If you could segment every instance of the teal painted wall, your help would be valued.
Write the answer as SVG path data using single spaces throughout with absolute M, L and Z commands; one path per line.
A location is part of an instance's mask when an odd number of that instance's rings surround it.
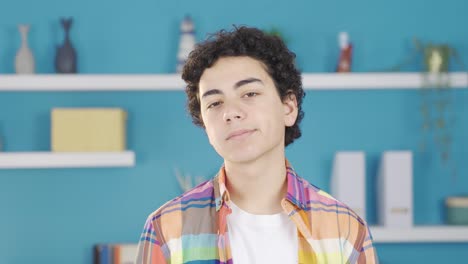
M 29 43 L 36 57 L 38 73 L 52 73 L 55 47 L 63 37 L 58 22 L 60 16 L 73 16 L 72 40 L 79 54 L 79 71 L 83 73 L 170 73 L 175 69 L 179 22 L 187 12 L 193 16 L 199 41 L 211 32 L 237 24 L 244 24 L 266 28 L 276 26 L 283 32 L 291 49 L 297 53 L 299 67 L 306 72 L 325 72 L 334 70 L 337 53 L 336 32 L 347 29 L 355 46 L 353 70 L 365 72 L 386 69 L 404 60 L 414 50 L 410 39 L 415 35 L 425 41 L 452 43 L 459 52 L 464 62 L 468 63 L 468 38 L 461 26 L 468 24 L 468 1 L 405 1 L 379 2 L 367 0 L 351 2 L 339 1 L 147 1 L 57 1 L 4 1 L 0 10 L 0 73 L 12 73 L 14 57 L 20 43 L 16 23 L 32 24 Z M 50 111 L 52 107 L 112 106 L 125 108 L 128 112 L 128 147 L 136 152 L 137 164 L 134 168 L 13 170 L 0 170 L 0 263 L 90 263 L 92 259 L 92 245 L 102 242 L 137 242 L 147 215 L 165 202 L 180 193 L 174 174 L 175 166 L 193 175 L 213 176 L 222 161 L 210 147 L 203 131 L 193 126 L 185 108 L 185 97 L 182 91 L 172 92 L 62 92 L 30 93 L 0 92 L 0 136 L 5 143 L 4 151 L 48 151 L 50 144 Z M 434 145 L 427 154 L 417 150 L 421 137 L 419 106 L 421 98 L 417 90 L 308 91 L 304 103 L 303 137 L 287 149 L 288 157 L 301 176 L 328 191 L 333 153 L 340 150 L 365 150 L 367 157 L 369 223 L 376 223 L 374 183 L 380 155 L 385 150 L 405 149 L 414 150 L 415 224 L 441 224 L 444 220 L 443 200 L 445 196 L 468 193 L 468 167 L 463 158 L 467 155 L 468 109 L 468 89 L 452 91 L 453 103 L 449 114 L 457 119 L 451 130 L 454 136 L 453 161 L 459 173 L 454 181 L 447 170 L 441 165 Z M 455 263 L 468 258 L 468 243 L 443 244 L 376 244 L 382 263 Z M 421 64 L 415 63 L 404 68 L 408 71 L 421 70 Z M 452 63 L 451 70 L 461 70 L 458 65 Z

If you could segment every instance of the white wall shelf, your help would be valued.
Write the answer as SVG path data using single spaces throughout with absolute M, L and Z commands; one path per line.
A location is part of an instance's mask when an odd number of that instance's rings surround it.
M 175 74 L 85 74 L 35 74 L 31 75 L 0 75 L 0 91 L 119 91 L 152 90 L 183 90 L 185 84 L 178 74 Z
M 122 152 L 53 152 L 0 152 L 0 169 L 26 169 L 49 168 L 82 168 L 105 167 L 131 167 L 135 165 L 135 154 L 131 151 L 126 151 Z
M 418 226 L 411 228 L 386 228 L 378 226 L 370 226 L 371 232 L 375 243 L 446 243 L 461 242 L 468 243 L 468 226 L 448 226 Z
M 0 74 L 0 91 L 143 91 L 164 90 L 168 91 L 175 90 L 184 90 L 185 85 L 179 74 L 40 74 L 28 75 Z M 411 89 L 420 88 L 423 84 L 423 73 L 303 73 L 303 85 L 306 90 L 345 90 L 350 89 L 354 90 L 377 89 Z M 468 73 L 464 72 L 455 72 L 447 75 L 453 88 L 468 88 Z M 430 79 L 434 80 L 436 75 L 429 75 Z

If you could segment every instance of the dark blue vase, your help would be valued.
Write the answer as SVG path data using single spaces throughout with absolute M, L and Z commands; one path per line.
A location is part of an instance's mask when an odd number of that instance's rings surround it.
M 70 41 L 69 34 L 70 28 L 72 24 L 72 18 L 66 19 L 62 18 L 61 23 L 64 29 L 65 34 L 65 38 L 64 42 L 62 46 L 57 47 L 55 62 L 55 68 L 57 73 L 77 73 L 77 65 L 76 52 L 72 45 Z

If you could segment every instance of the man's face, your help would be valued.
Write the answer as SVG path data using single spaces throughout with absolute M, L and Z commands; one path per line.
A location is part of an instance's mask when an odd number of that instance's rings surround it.
M 200 78 L 199 89 L 201 115 L 210 143 L 225 160 L 238 163 L 253 161 L 272 151 L 284 151 L 285 126 L 293 126 L 297 117 L 297 104 L 293 95 L 282 103 L 272 79 L 266 71 L 262 63 L 250 57 L 222 57 L 212 67 L 205 70 Z

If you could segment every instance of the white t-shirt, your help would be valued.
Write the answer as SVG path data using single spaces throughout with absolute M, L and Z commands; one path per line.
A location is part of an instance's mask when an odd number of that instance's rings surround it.
M 227 218 L 230 245 L 232 254 L 233 262 L 237 264 L 261 264 L 265 263 L 272 264 L 276 263 L 281 264 L 298 263 L 298 244 L 297 229 L 295 225 L 284 212 L 272 215 L 257 215 L 249 213 L 241 209 L 230 200 L 232 212 Z

